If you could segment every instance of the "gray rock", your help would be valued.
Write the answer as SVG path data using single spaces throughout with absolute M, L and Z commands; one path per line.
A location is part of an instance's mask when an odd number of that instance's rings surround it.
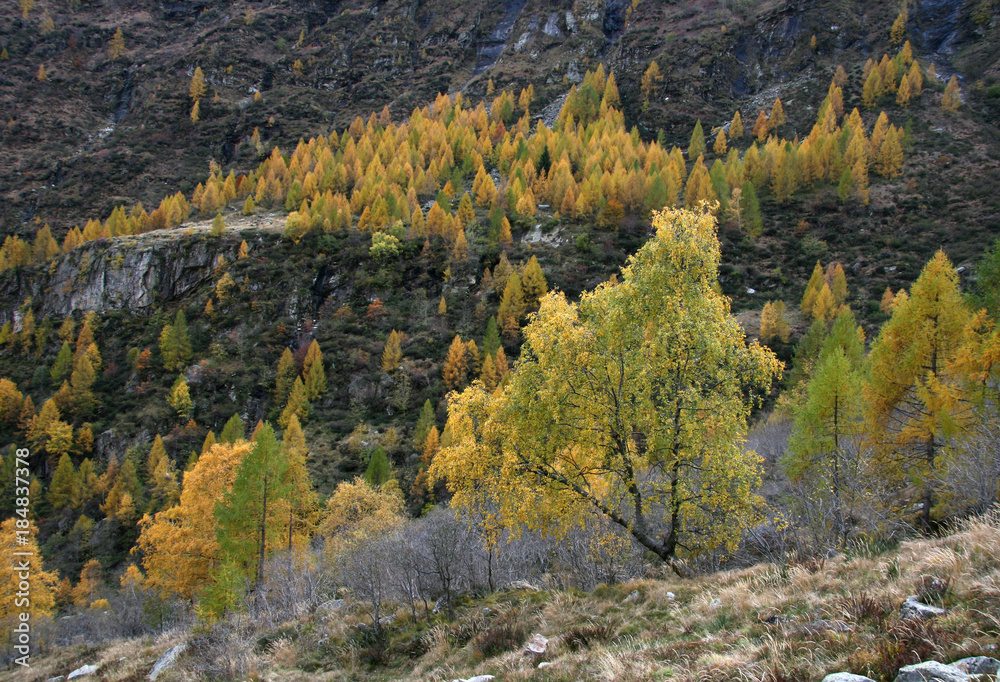
M 547 649 L 548 639 L 540 634 L 536 633 L 529 639 L 525 647 L 524 654 L 544 655 Z
M 85 665 L 71 672 L 67 677 L 67 679 L 73 679 L 84 676 L 93 674 L 98 671 L 98 666 L 94 665 Z
M 168 649 L 158 660 L 153 667 L 148 677 L 149 681 L 154 681 L 165 671 L 175 664 L 177 656 L 187 649 L 187 644 L 183 643 Z
M 491 675 L 479 675 L 464 680 L 460 679 L 453 680 L 453 682 L 489 682 L 495 679 L 495 677 Z
M 900 609 L 900 615 L 901 619 L 927 619 L 946 614 L 946 610 L 919 602 L 918 596 L 914 595 L 907 598 L 902 605 Z
M 970 676 L 957 668 L 934 661 L 929 661 L 901 668 L 894 682 L 971 682 Z
M 875 682 L 871 678 L 846 672 L 835 673 L 830 674 L 823 678 L 822 682 Z
M 541 588 L 534 585 L 526 581 L 521 580 L 510 583 L 509 588 L 513 590 L 522 589 L 528 590 L 536 592 L 540 592 Z
M 339 611 L 343 607 L 344 603 L 344 599 L 335 599 L 327 601 L 317 607 L 317 611 L 333 611 L 331 612 Z
M 985 656 L 977 656 L 965 658 L 950 664 L 950 665 L 970 675 L 980 675 L 984 674 L 995 675 L 1000 671 L 1000 660 Z
M 543 669 L 551 666 L 555 664 L 553 662 L 545 661 L 544 661 L 539 663 L 537 667 L 540 669 Z
M 45 682 L 61 682 L 61 681 L 66 679 L 65 676 L 60 675 L 60 676 L 55 677 L 47 679 Z
M 640 593 L 637 589 L 628 595 L 623 601 L 623 603 L 630 603 L 637 602 L 640 598 Z

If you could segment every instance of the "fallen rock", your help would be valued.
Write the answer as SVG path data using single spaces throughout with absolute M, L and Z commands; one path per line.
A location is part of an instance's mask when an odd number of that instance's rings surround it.
M 55 677 L 47 679 L 45 682 L 61 682 L 61 681 L 66 679 L 65 676 L 60 675 L 60 676 Z
M 971 682 L 971 677 L 957 668 L 934 661 L 929 661 L 901 668 L 894 682 Z
M 510 583 L 509 588 L 513 590 L 522 589 L 528 590 L 536 592 L 540 592 L 541 588 L 534 585 L 526 581 L 521 580 Z
M 67 679 L 73 679 L 96 673 L 99 667 L 95 665 L 85 665 L 71 672 L 67 677 Z
M 674 593 L 669 591 L 666 593 L 666 597 L 668 601 L 674 601 L 676 597 Z
M 846 672 L 835 673 L 830 674 L 823 678 L 822 682 L 875 682 L 871 678 Z
M 179 654 L 186 650 L 188 644 L 184 643 L 170 648 L 159 658 L 153 667 L 147 678 L 151 681 L 155 681 L 159 675 L 174 665 L 176 659 Z
M 489 682 L 495 679 L 495 677 L 491 675 L 480 675 L 465 679 L 464 680 L 460 679 L 453 680 L 453 682 Z
M 907 598 L 902 605 L 900 609 L 900 615 L 901 619 L 927 619 L 946 614 L 946 610 L 919 602 L 918 596 L 914 595 Z
M 623 601 L 623 603 L 630 603 L 637 602 L 640 597 L 640 593 L 637 589 L 628 595 Z
M 540 669 L 543 669 L 551 666 L 555 664 L 554 663 L 549 661 L 544 661 L 539 663 L 537 667 Z
M 971 675 L 980 675 L 984 674 L 995 675 L 1000 671 L 1000 660 L 985 656 L 977 656 L 965 658 L 954 662 L 949 665 Z
M 547 649 L 548 639 L 540 634 L 536 633 L 527 642 L 524 653 L 526 654 L 543 655 Z

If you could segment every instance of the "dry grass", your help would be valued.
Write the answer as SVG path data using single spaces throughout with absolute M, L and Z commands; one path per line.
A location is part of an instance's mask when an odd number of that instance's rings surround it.
M 638 680 L 806 682 L 840 669 L 868 675 L 877 680 L 892 680 L 899 666 L 930 658 L 946 661 L 977 654 L 996 655 L 1000 626 L 1000 518 L 1000 512 L 955 527 L 949 536 L 905 542 L 896 551 L 782 566 L 767 564 L 692 579 L 640 580 L 598 588 L 590 593 L 568 591 L 503 593 L 463 603 L 455 621 L 415 622 L 402 610 L 387 629 L 388 647 L 374 653 L 361 613 L 343 612 L 311 617 L 283 625 L 260 646 L 236 629 L 216 636 L 212 653 L 187 653 L 167 680 L 195 680 L 229 666 L 234 675 L 272 680 L 379 680 L 446 681 L 489 672 L 502 680 Z M 117 642 L 101 651 L 67 648 L 37 660 L 30 676 L 14 672 L 12 680 L 46 679 L 87 663 L 99 662 L 106 680 L 142 679 L 160 654 L 183 637 L 177 632 L 157 639 Z M 899 621 L 899 605 L 911 593 L 948 608 L 948 614 L 932 621 Z M 540 659 L 521 654 L 525 641 L 536 631 L 549 638 L 548 652 Z M 543 660 L 552 664 L 540 671 L 536 665 Z

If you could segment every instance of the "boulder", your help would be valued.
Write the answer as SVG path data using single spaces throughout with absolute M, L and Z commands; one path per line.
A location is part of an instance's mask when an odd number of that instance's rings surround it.
M 901 668 L 894 682 L 970 682 L 972 677 L 955 667 L 935 661 L 929 661 Z
M 946 614 L 946 610 L 919 602 L 918 596 L 914 595 L 907 598 L 902 605 L 900 609 L 900 615 L 901 619 L 927 619 Z
M 540 634 L 536 633 L 529 639 L 525 647 L 524 653 L 540 656 L 545 654 L 547 649 L 548 639 Z
M 822 682 L 875 682 L 871 678 L 846 672 L 839 672 L 837 673 L 829 674 L 823 678 Z
M 949 665 L 971 675 L 981 675 L 983 674 L 996 675 L 1000 672 L 1000 660 L 985 656 L 977 656 L 965 658 L 954 662 Z
M 96 673 L 99 667 L 95 665 L 85 665 L 71 672 L 67 677 L 67 679 L 73 679 Z
M 184 643 L 170 648 L 159 658 L 153 667 L 148 677 L 149 681 L 154 681 L 165 671 L 174 665 L 176 659 L 179 654 L 186 650 L 188 644 Z

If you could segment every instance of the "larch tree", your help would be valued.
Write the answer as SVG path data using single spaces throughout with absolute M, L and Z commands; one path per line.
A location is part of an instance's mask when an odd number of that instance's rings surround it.
M 322 353 L 317 341 L 313 339 L 307 351 L 304 361 L 302 374 L 306 390 L 306 396 L 309 401 L 313 401 L 327 391 L 327 384 Z
M 687 159 L 692 160 L 697 159 L 705 153 L 705 137 L 700 118 L 696 123 L 692 132 L 687 152 Z
M 390 373 L 399 368 L 402 359 L 401 340 L 400 333 L 393 329 L 385 342 L 383 352 L 381 359 L 381 367 L 384 372 Z
M 207 91 L 207 88 L 204 74 L 200 66 L 195 68 L 189 87 L 189 96 L 196 105 L 200 99 L 204 97 Z
M 829 499 L 833 513 L 826 530 L 842 549 L 846 547 L 851 528 L 849 521 L 862 498 L 864 483 L 870 472 L 860 441 L 863 433 L 862 364 L 864 357 L 863 338 L 850 310 L 845 307 L 838 316 L 820 354 L 816 367 L 805 388 L 805 401 L 796 409 L 792 433 L 783 463 L 786 472 L 793 481 L 805 483 L 814 499 Z
M 717 157 L 724 157 L 728 149 L 726 137 L 724 130 L 720 128 L 713 146 L 713 151 Z
M 297 417 L 301 423 L 307 418 L 311 408 L 308 400 L 306 388 L 300 377 L 296 377 L 294 381 L 286 404 L 280 416 L 278 421 L 281 428 L 287 428 L 290 420 L 293 415 Z
M 422 452 L 424 446 L 424 442 L 431 428 L 435 426 L 436 419 L 434 409 L 430 399 L 427 399 L 423 405 L 413 432 L 413 445 L 415 449 Z
M 187 383 L 183 374 L 179 374 L 175 381 L 168 397 L 168 401 L 171 407 L 177 412 L 178 418 L 182 421 L 186 421 L 191 418 L 193 407 L 193 403 Z
M 183 369 L 191 359 L 192 349 L 189 333 L 187 328 L 186 317 L 183 309 L 178 309 L 174 319 L 174 323 L 165 325 L 160 333 L 160 349 L 164 367 L 167 371 Z
M 870 358 L 870 376 L 863 389 L 868 409 L 868 426 L 887 476 L 904 474 L 919 492 L 920 522 L 925 532 L 931 529 L 942 456 L 948 440 L 961 429 L 967 401 L 962 388 L 962 378 L 950 371 L 950 365 L 957 360 L 963 343 L 963 332 L 971 317 L 960 292 L 954 267 L 943 251 L 939 251 L 925 267 L 907 295 L 897 295 L 891 317 L 883 326 L 872 347 Z
M 148 515 L 141 520 L 141 533 L 136 545 L 141 554 L 147 585 L 165 594 L 190 599 L 212 581 L 212 576 L 219 563 L 219 544 L 216 537 L 215 508 L 232 486 L 243 459 L 253 446 L 242 438 L 234 444 L 224 442 L 216 444 L 207 452 L 202 454 L 194 468 L 185 474 L 184 485 L 179 504 L 152 517 Z
M 520 319 L 526 311 L 526 306 L 520 279 L 516 273 L 511 273 L 507 280 L 498 310 L 497 317 L 498 322 L 505 336 L 511 339 L 516 339 L 520 329 Z
M 906 27 L 908 20 L 908 10 L 905 4 L 897 16 L 892 25 L 890 31 L 890 40 L 893 45 L 899 45 L 903 40 L 905 36 Z
M 61 457 L 51 480 L 48 492 L 48 500 L 54 511 L 60 511 L 66 507 L 75 507 L 79 500 L 78 482 L 76 469 L 68 453 L 64 453 Z
M 279 359 L 275 379 L 274 399 L 276 404 L 282 406 L 287 403 L 288 397 L 298 373 L 295 364 L 294 358 L 290 349 L 286 347 Z
M 287 500 L 289 487 L 285 478 L 288 462 L 269 424 L 265 424 L 258 433 L 249 452 L 243 457 L 231 487 L 215 506 L 214 515 L 217 522 L 216 535 L 221 552 L 238 566 L 247 577 L 254 576 L 254 586 L 262 586 L 264 578 L 264 567 L 268 549 L 277 547 L 285 527 L 284 520 L 275 511 L 279 500 Z
M 759 206 L 759 202 L 755 188 L 752 182 L 746 181 L 741 189 L 741 208 L 742 220 L 745 225 L 746 234 L 751 240 L 755 240 L 760 237 L 763 231 L 763 217 Z
M 456 334 L 449 348 L 442 370 L 442 377 L 447 390 L 456 390 L 466 383 L 468 371 L 468 348 L 462 341 L 460 336 Z
M 657 62 L 654 59 L 647 68 L 642 77 L 640 86 L 642 94 L 642 109 L 644 112 L 648 110 L 651 97 L 655 89 L 663 77 Z
M 17 534 L 17 518 L 11 517 L 0 523 L 0 548 L 9 560 L 0 562 L 0 636 L 5 642 L 9 642 L 14 628 L 20 621 L 22 612 L 29 614 L 33 627 L 37 627 L 38 621 L 51 615 L 55 606 L 55 590 L 59 579 L 57 573 L 45 571 L 41 552 L 37 542 L 36 524 L 30 524 L 27 537 Z M 24 591 L 20 585 L 25 578 L 13 559 L 19 551 L 25 554 L 17 558 L 28 564 L 28 578 L 30 599 L 26 605 L 23 598 L 17 594 Z M 26 538 L 22 545 L 21 538 Z
M 524 296 L 524 302 L 529 309 L 536 309 L 541 299 L 548 292 L 547 282 L 536 256 L 532 255 L 528 262 L 525 266 L 521 280 L 522 291 Z
M 779 96 L 774 102 L 768 120 L 768 127 L 770 131 L 775 131 L 781 128 L 785 125 L 786 119 L 782 103 Z
M 704 211 L 663 211 L 653 218 L 658 233 L 630 259 L 619 283 L 603 285 L 573 305 L 557 292 L 547 295 L 536 318 L 526 327 L 523 357 L 499 393 L 490 394 L 478 383 L 450 399 L 448 426 L 451 442 L 433 459 L 431 477 L 448 482 L 456 508 L 472 511 L 495 510 L 505 525 L 559 529 L 592 513 L 626 529 L 635 540 L 685 575 L 684 559 L 712 551 L 734 549 L 744 530 L 762 519 L 763 502 L 759 496 L 760 472 L 757 454 L 744 450 L 743 437 L 753 401 L 744 390 L 766 393 L 782 365 L 771 352 L 755 344 L 745 345 L 743 332 L 730 313 L 728 300 L 715 290 L 720 253 L 714 216 Z
M 737 110 L 734 114 L 729 130 L 729 138 L 733 140 L 739 139 L 743 137 L 744 131 L 742 119 L 739 111 Z
M 238 414 L 234 413 L 225 424 L 219 438 L 219 442 L 229 444 L 234 444 L 240 440 L 245 440 L 246 435 L 245 430 L 245 426 L 242 420 Z
M 118 27 L 108 46 L 108 55 L 113 61 L 117 61 L 125 52 L 125 42 L 121 28 Z
M 761 109 L 755 122 L 752 133 L 759 143 L 763 143 L 767 139 L 769 131 L 767 116 L 763 110 Z
M 68 342 L 64 342 L 62 345 L 54 363 L 50 371 L 50 376 L 54 385 L 60 385 L 69 375 L 73 366 L 73 354 L 71 346 Z
M 945 111 L 954 112 L 958 111 L 962 103 L 957 77 L 954 74 L 949 81 L 941 100 L 941 106 Z

